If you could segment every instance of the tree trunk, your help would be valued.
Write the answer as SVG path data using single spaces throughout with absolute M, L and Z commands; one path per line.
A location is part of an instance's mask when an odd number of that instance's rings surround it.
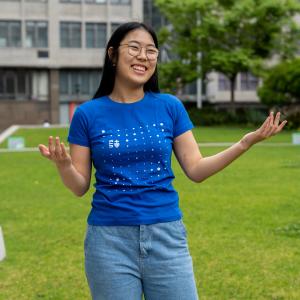
M 182 88 L 183 90 L 182 78 L 178 77 L 176 80 L 176 96 L 180 98 L 181 94 L 182 96 L 183 91 Z

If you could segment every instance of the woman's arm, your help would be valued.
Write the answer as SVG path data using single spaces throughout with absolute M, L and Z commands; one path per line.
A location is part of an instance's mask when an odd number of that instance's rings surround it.
M 179 136 L 174 139 L 174 150 L 176 157 L 185 173 L 193 182 L 200 182 L 223 169 L 245 152 L 253 145 L 281 131 L 287 121 L 283 121 L 279 126 L 280 113 L 277 113 L 275 119 L 272 112 L 269 116 L 260 128 L 253 132 L 246 134 L 241 140 L 225 150 L 212 156 L 203 158 L 201 154 L 197 143 L 191 131 L 189 131 Z
M 83 196 L 88 190 L 90 185 L 91 173 L 91 165 L 90 150 L 89 148 L 73 144 L 70 144 L 70 156 L 67 152 L 63 143 L 60 143 L 59 137 L 56 137 L 55 142 L 53 141 L 53 137 L 49 136 L 49 146 L 47 147 L 41 144 L 39 145 L 39 149 L 42 155 L 55 163 L 61 178 L 65 186 L 69 188 L 75 195 L 79 196 Z

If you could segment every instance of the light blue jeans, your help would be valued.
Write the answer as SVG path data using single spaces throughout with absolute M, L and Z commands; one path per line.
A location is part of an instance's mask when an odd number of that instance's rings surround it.
M 93 300 L 141 300 L 143 293 L 145 300 L 198 300 L 193 270 L 192 259 L 188 250 L 186 230 L 182 220 L 148 225 L 128 226 L 96 226 L 88 225 L 84 244 L 85 252 L 85 269 L 88 282 Z

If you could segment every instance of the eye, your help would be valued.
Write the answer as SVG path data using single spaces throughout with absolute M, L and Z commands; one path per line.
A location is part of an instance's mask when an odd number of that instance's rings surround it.
M 147 49 L 147 53 L 151 54 L 155 54 L 158 52 L 154 49 Z
M 134 45 L 129 45 L 129 48 L 135 51 L 138 51 L 139 49 L 139 47 Z

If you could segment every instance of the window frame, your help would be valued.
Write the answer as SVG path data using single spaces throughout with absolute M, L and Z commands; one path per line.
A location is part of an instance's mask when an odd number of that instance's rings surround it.
M 6 41 L 6 45 L 2 47 L 0 42 L 0 48 L 21 48 L 22 46 L 22 22 L 17 20 L 0 20 L 0 27 L 2 22 L 4 24 L 6 25 L 4 32 L 6 32 L 6 37 L 5 35 Z M 17 44 L 15 46 L 12 42 L 13 40 L 13 36 L 12 29 L 13 25 L 15 25 L 18 24 L 19 26 L 19 30 L 18 35 L 19 39 Z
M 26 20 L 25 23 L 25 47 L 28 48 L 41 48 L 45 49 L 49 48 L 49 36 L 48 25 L 48 21 L 44 20 Z M 40 23 L 44 23 L 46 26 L 46 41 L 45 46 L 39 44 L 40 39 L 39 38 L 39 28 L 37 25 Z M 34 27 L 34 39 L 32 45 L 30 46 L 27 45 L 28 27 L 28 23 L 32 23 L 34 24 L 33 29 Z
M 259 78 L 255 76 L 250 72 L 244 72 L 240 73 L 240 87 L 241 91 L 256 91 L 258 86 L 259 86 Z
M 91 49 L 101 49 L 105 48 L 107 40 L 107 24 L 102 22 L 86 22 L 85 25 L 85 35 L 86 39 L 85 44 L 86 48 Z M 91 24 L 92 25 L 93 41 L 92 46 L 89 45 L 88 40 L 88 28 Z M 99 34 L 102 29 L 104 34 L 104 38 L 103 41 L 100 37 L 100 34 Z M 98 44 L 99 42 L 99 46 Z
M 70 49 L 71 48 L 78 49 L 82 48 L 82 22 L 78 21 L 60 21 L 60 28 L 59 26 L 60 32 L 60 48 Z M 72 25 L 76 25 L 74 24 L 79 25 L 79 40 L 80 44 L 79 46 L 75 46 L 71 44 L 74 39 L 73 40 L 73 35 L 74 33 L 72 32 L 74 28 L 72 28 Z M 67 42 L 65 45 L 64 42 L 66 41 L 62 40 L 63 36 L 62 31 L 64 29 L 63 26 L 65 25 L 69 25 L 65 28 L 67 28 L 67 38 L 68 36 Z

